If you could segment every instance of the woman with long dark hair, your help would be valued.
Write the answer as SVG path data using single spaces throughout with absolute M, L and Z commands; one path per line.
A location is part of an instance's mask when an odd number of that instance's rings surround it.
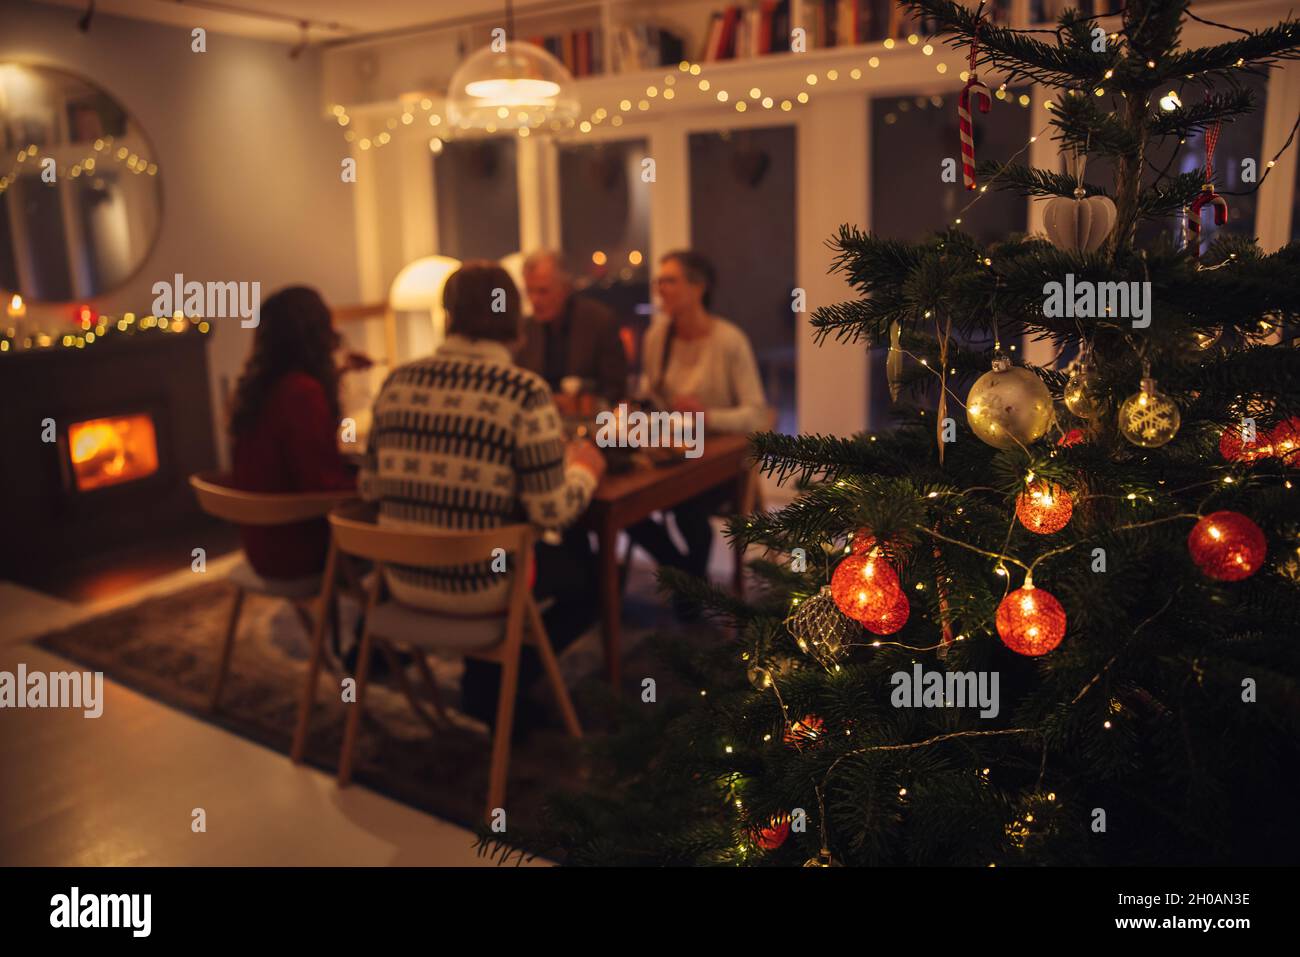
M 298 286 L 277 291 L 262 304 L 251 355 L 240 378 L 230 408 L 230 432 L 233 442 L 233 484 L 242 490 L 275 493 L 354 489 L 355 478 L 339 453 L 337 434 L 340 412 L 334 352 L 341 340 L 332 325 L 330 311 L 315 289 Z M 241 526 L 241 537 L 249 562 L 265 578 L 292 579 L 318 574 L 323 569 L 329 538 L 327 523 L 320 519 L 280 526 Z

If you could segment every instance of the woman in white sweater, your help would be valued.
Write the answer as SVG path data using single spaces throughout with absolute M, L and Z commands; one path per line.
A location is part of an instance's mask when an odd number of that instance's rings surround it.
M 709 432 L 747 433 L 768 427 L 768 410 L 754 354 L 745 333 L 738 326 L 710 312 L 711 293 L 715 283 L 714 267 L 705 257 L 692 251 L 673 251 L 662 257 L 655 285 L 664 315 L 648 329 L 643 345 L 643 393 L 659 408 L 687 413 L 703 412 L 706 450 Z M 728 489 L 718 489 L 690 500 L 672 509 L 673 519 L 688 549 L 684 556 L 658 522 L 648 519 L 629 528 L 630 537 L 660 563 L 681 568 L 699 577 L 706 577 L 712 534 L 708 517 L 727 497 Z

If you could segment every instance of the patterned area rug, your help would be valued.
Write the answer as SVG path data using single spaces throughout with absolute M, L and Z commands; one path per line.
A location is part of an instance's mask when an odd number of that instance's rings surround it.
M 235 592 L 223 579 L 176 592 L 41 637 L 36 643 L 146 695 L 288 755 L 310 639 L 287 603 L 256 595 L 247 596 L 220 709 L 210 713 L 205 704 L 215 676 L 221 640 Z M 357 782 L 420 809 L 473 829 L 483 818 L 490 751 L 486 727 L 452 710 L 453 728 L 434 732 L 414 714 L 397 685 L 370 683 L 354 773 Z M 584 745 L 565 736 L 557 717 L 552 727 L 539 728 L 512 749 L 506 806 L 510 820 L 526 826 L 535 821 L 548 791 L 581 788 L 585 772 Z M 307 753 L 309 763 L 331 772 L 336 771 L 347 705 L 342 703 L 338 675 L 323 670 Z M 599 733 L 591 718 L 602 675 L 599 643 L 593 630 L 567 650 L 560 661 L 587 734 Z M 434 660 L 434 671 L 445 703 L 453 710 L 457 701 L 461 660 Z M 656 625 L 668 622 L 662 610 L 629 597 L 628 617 Z M 649 629 L 625 629 L 625 674 L 638 674 L 636 645 Z M 344 642 L 350 642 L 356 610 L 343 608 Z M 538 684 L 533 698 L 555 712 L 544 684 Z

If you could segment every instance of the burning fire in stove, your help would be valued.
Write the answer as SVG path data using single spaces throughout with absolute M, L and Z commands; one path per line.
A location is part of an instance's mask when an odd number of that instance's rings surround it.
M 77 422 L 69 427 L 69 448 L 77 489 L 83 492 L 128 482 L 149 476 L 158 470 L 158 457 L 154 424 L 151 417 L 145 413 Z

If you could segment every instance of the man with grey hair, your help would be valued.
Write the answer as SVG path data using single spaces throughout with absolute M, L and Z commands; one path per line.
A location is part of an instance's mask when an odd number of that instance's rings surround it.
M 612 312 L 600 302 L 574 294 L 572 278 L 560 253 L 552 250 L 540 250 L 530 254 L 524 262 L 524 282 L 526 294 L 531 305 L 532 317 L 525 325 L 524 341 L 516 358 L 518 364 L 542 376 L 554 392 L 559 390 L 563 379 L 574 376 L 583 380 L 584 389 L 614 403 L 624 398 L 627 390 L 627 356 L 620 337 L 618 321 Z

